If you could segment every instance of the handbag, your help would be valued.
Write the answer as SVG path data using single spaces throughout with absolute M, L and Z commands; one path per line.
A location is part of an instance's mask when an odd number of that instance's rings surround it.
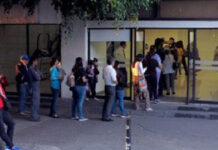
M 140 92 L 145 92 L 147 89 L 147 83 L 145 78 L 144 75 L 139 75 L 138 73 L 138 84 Z M 140 69 L 139 68 L 139 64 L 138 67 L 139 71 Z

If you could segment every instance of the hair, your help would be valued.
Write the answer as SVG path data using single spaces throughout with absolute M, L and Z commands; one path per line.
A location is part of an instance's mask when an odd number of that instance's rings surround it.
M 29 65 L 32 65 L 35 60 L 38 60 L 38 57 L 34 56 L 33 56 L 30 58 Z
M 115 69 L 118 69 L 118 67 L 120 64 L 120 62 L 116 60 L 114 66 Z
M 51 67 L 55 65 L 56 61 L 58 61 L 58 58 L 54 57 L 52 59 L 51 57 L 50 65 Z
M 92 60 L 88 60 L 88 65 L 93 65 L 94 63 L 94 61 Z
M 123 41 L 121 43 L 120 41 L 120 46 L 123 46 L 127 44 L 125 43 L 127 42 Z
M 172 37 L 168 38 L 173 41 L 174 41 L 176 40 Z
M 107 58 L 107 64 L 110 65 L 116 60 L 111 56 L 110 56 L 108 57 Z
M 154 40 L 156 41 L 155 42 L 154 46 L 158 49 L 161 47 L 163 47 L 164 38 L 158 38 Z
M 142 61 L 144 57 L 142 54 L 138 54 L 135 59 L 136 63 L 138 61 Z
M 93 62 L 98 62 L 98 60 L 99 59 L 95 58 L 94 57 Z
M 179 41 L 176 43 L 176 47 L 184 49 L 183 42 L 184 41 Z
M 72 70 L 72 72 L 78 71 L 77 70 L 81 67 L 83 67 L 83 61 L 81 57 L 77 57 L 75 61 L 75 64 Z
M 165 50 L 165 55 L 169 55 L 170 53 L 170 51 L 169 50 Z

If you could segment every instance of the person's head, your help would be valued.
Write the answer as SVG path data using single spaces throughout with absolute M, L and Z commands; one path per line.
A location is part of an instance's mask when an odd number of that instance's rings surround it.
M 165 55 L 169 55 L 170 53 L 170 51 L 169 50 L 165 50 Z
M 172 37 L 169 38 L 169 43 L 170 45 L 174 43 L 175 43 L 175 39 Z
M 94 65 L 94 61 L 90 59 L 89 61 L 88 59 L 88 65 L 90 66 Z
M 78 67 L 83 67 L 83 61 L 81 57 L 77 57 L 75 61 L 75 66 Z
M 183 42 L 182 41 L 178 41 L 176 44 L 177 49 L 178 48 L 180 48 L 184 49 Z
M 38 66 L 38 57 L 31 57 L 30 62 L 29 61 L 30 65 L 34 66 Z
M 29 57 L 26 55 L 24 55 L 20 57 L 20 61 L 23 65 L 27 65 L 29 61 Z
M 135 61 L 138 62 L 142 62 L 142 61 L 144 57 L 142 54 L 138 54 L 136 57 Z
M 53 67 L 54 66 L 58 66 L 59 62 L 58 58 L 54 57 L 52 58 L 51 59 L 50 66 Z
M 120 67 L 120 62 L 116 60 L 114 66 L 115 69 L 119 69 Z
M 93 59 L 94 65 L 98 65 L 98 59 L 96 58 Z
M 152 57 L 156 52 L 156 48 L 153 44 L 152 46 L 151 44 L 149 52 Z
M 157 38 L 155 41 L 154 47 L 155 46 L 157 48 L 162 48 L 165 40 L 163 39 L 165 38 Z
M 115 60 L 114 58 L 110 56 L 110 57 L 107 58 L 107 65 L 111 65 L 114 66 Z
M 123 42 L 120 42 L 120 46 L 124 48 L 126 48 L 126 46 L 127 46 L 125 41 L 121 41 Z

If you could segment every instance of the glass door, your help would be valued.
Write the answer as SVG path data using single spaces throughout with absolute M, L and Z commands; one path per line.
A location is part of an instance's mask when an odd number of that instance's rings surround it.
M 187 85 L 187 93 L 186 104 L 190 103 L 191 101 L 192 103 L 195 98 L 195 70 L 194 72 L 195 68 L 195 58 L 194 60 L 195 56 L 196 42 L 195 37 L 196 39 L 196 34 L 195 29 L 189 29 L 188 32 L 188 44 L 187 48 L 188 52 L 188 68 Z
M 98 60 L 100 74 L 99 75 L 98 82 L 96 88 L 97 96 L 105 96 L 104 89 L 104 85 L 105 87 L 104 81 L 102 77 L 102 73 L 103 69 L 106 65 L 106 60 L 108 56 L 112 56 L 117 60 L 121 62 L 121 68 L 126 77 L 128 88 L 125 89 L 125 97 L 130 99 L 131 95 L 131 58 L 132 56 L 131 51 L 132 47 L 131 43 L 131 34 L 132 34 L 130 29 L 122 29 L 118 30 L 114 29 L 89 29 L 89 59 L 97 58 Z

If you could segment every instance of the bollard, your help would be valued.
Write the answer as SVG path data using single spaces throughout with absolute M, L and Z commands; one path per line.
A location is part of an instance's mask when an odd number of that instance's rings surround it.
M 127 118 L 126 121 L 126 149 L 124 150 L 131 150 L 132 145 L 131 144 L 131 118 Z

